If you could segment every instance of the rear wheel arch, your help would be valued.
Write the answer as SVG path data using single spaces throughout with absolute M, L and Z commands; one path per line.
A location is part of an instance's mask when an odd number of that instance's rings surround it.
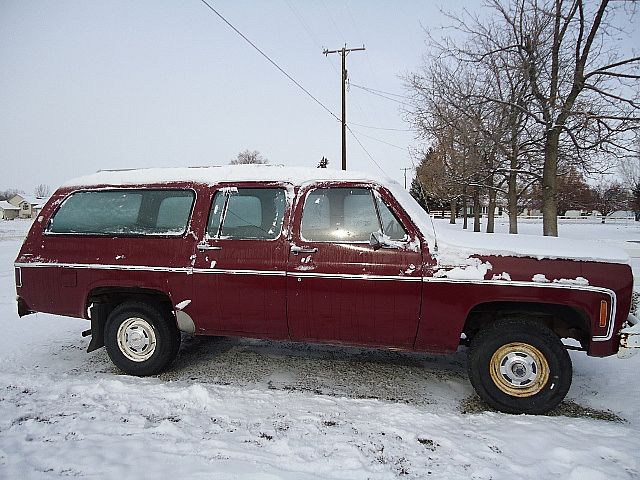
M 158 290 L 135 287 L 105 286 L 92 289 L 87 296 L 85 307 L 85 312 L 87 312 L 91 321 L 91 341 L 87 349 L 88 353 L 104 346 L 104 331 L 107 319 L 113 310 L 125 302 L 138 302 L 148 304 L 154 306 L 159 310 L 168 313 L 172 311 L 173 307 L 170 297 L 164 292 Z M 175 317 L 171 316 L 171 321 L 176 324 Z M 170 321 L 168 316 L 166 321 Z
M 140 376 L 154 375 L 165 369 L 175 358 L 180 348 L 181 336 L 170 311 L 157 304 L 134 300 L 130 300 L 119 304 L 109 313 L 104 328 L 104 339 L 107 352 L 112 361 L 119 369 L 128 374 Z
M 590 339 L 590 322 L 586 312 L 580 309 L 560 304 L 531 302 L 494 301 L 479 304 L 473 307 L 467 315 L 463 329 L 467 342 L 471 341 L 482 329 L 495 322 L 506 319 L 522 319 L 543 324 L 561 338 L 572 338 L 580 342 L 585 349 Z

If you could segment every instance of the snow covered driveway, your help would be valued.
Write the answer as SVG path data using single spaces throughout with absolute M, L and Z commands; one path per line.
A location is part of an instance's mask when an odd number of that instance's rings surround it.
M 0 222 L 0 424 L 0 478 L 47 478 L 65 476 L 120 479 L 124 478 L 291 479 L 373 479 L 400 478 L 495 479 L 530 478 L 607 479 L 640 477 L 640 356 L 628 360 L 588 358 L 582 353 L 572 354 L 575 378 L 568 399 L 582 417 L 553 416 L 543 417 L 505 415 L 493 412 L 461 413 L 473 391 L 466 377 L 465 351 L 448 357 L 248 340 L 187 337 L 174 368 L 158 377 L 143 379 L 118 374 L 103 349 L 86 355 L 87 338 L 80 337 L 88 322 L 39 314 L 18 319 L 15 309 L 12 263 L 26 227 L 17 222 Z M 625 420 L 621 422 L 589 418 L 590 409 L 609 410 Z

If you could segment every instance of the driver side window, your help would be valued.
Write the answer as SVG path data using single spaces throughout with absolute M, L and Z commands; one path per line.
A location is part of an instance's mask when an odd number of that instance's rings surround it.
M 377 201 L 370 188 L 359 187 L 357 188 L 319 188 L 310 192 L 306 199 L 302 217 L 301 232 L 302 238 L 308 241 L 333 242 L 368 242 L 371 234 L 375 232 L 384 232 L 384 225 L 394 229 L 393 238 L 403 239 L 406 235 L 403 228 L 388 209 L 381 201 L 376 206 Z

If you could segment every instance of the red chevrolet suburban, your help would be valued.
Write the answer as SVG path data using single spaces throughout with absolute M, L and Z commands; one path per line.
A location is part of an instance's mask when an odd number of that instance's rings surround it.
M 14 263 L 19 316 L 39 311 L 91 320 L 89 352 L 105 345 L 110 358 L 122 371 L 135 375 L 154 375 L 168 366 L 178 353 L 182 331 L 198 335 L 220 335 L 353 345 L 439 353 L 455 352 L 461 344 L 469 346 L 468 372 L 471 382 L 481 398 L 499 411 L 540 414 L 553 408 L 567 395 L 573 371 L 567 348 L 579 349 L 592 356 L 628 355 L 638 350 L 640 326 L 630 313 L 633 279 L 626 253 L 556 238 L 436 232 L 430 218 L 398 183 L 352 172 L 253 165 L 219 167 L 104 171 L 68 182 L 57 190 L 34 223 Z

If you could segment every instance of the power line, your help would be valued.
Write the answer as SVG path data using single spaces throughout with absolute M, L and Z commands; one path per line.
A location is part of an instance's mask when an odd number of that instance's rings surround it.
M 346 39 L 344 35 L 334 20 L 332 15 L 331 14 L 329 9 L 328 9 L 324 0 L 320 0 L 330 20 L 339 36 L 341 37 L 342 41 L 346 41 Z
M 313 33 L 307 24 L 289 1 L 290 0 L 284 0 L 287 5 L 292 12 L 306 31 L 309 36 L 316 45 L 316 46 L 321 47 L 321 45 L 317 37 Z
M 405 99 L 410 99 L 407 96 L 389 92 L 359 85 L 351 83 L 349 84 L 355 87 L 363 89 L 369 91 L 378 93 L 383 94 L 394 96 Z
M 312 30 L 304 20 L 302 16 L 294 7 L 289 0 L 284 0 L 288 7 L 295 16 L 304 29 L 311 40 L 317 45 L 320 50 L 325 50 L 325 48 L 318 39 L 318 37 L 314 34 Z M 354 99 L 355 105 L 362 114 L 364 116 L 368 118 L 368 116 L 361 106 L 359 101 L 356 99 Z M 338 70 L 330 56 L 325 55 L 329 63 L 336 74 L 339 74 Z M 328 15 L 330 15 L 325 3 L 324 5 L 325 9 Z M 370 64 L 369 58 L 365 56 L 365 57 Z M 331 21 L 334 20 L 330 17 Z M 335 21 L 334 24 L 335 27 Z
M 357 123 L 353 122 L 348 122 L 352 125 L 361 127 L 366 128 L 378 130 L 395 131 L 406 132 L 410 132 L 413 130 L 409 129 L 388 128 L 383 127 L 371 126 Z
M 355 31 L 359 38 L 364 40 L 364 37 L 361 32 L 357 25 L 355 18 L 349 6 L 349 2 L 345 0 L 344 5 L 354 27 Z M 375 71 L 371 62 L 368 55 L 364 57 L 366 61 L 369 69 L 371 73 L 371 78 L 376 86 L 379 85 Z
M 274 66 L 292 82 L 311 98 L 326 111 L 336 119 L 336 120 L 341 121 L 339 117 L 335 114 L 319 100 L 290 75 L 281 67 L 249 39 L 232 24 L 222 15 L 205 0 L 200 1 L 205 5 L 239 35 Z
M 373 157 L 355 134 L 351 128 L 347 125 L 347 127 L 346 127 L 357 142 L 365 153 L 384 175 L 389 176 Z
M 298 82 L 273 60 L 255 44 L 242 33 L 211 5 L 205 0 L 200 1 L 208 8 L 235 32 L 258 52 L 293 83 L 315 102 L 319 105 L 333 117 L 337 120 L 341 122 L 341 119 Z M 369 158 L 382 173 L 388 177 L 389 176 L 364 146 L 360 140 L 349 126 L 346 124 L 346 128 Z
M 368 138 L 390 146 L 394 147 L 403 151 L 406 151 L 406 148 L 402 147 L 399 146 L 394 144 L 377 138 L 366 134 L 362 132 L 357 132 L 361 135 Z
M 309 37 L 316 45 L 319 49 L 323 51 L 324 47 L 321 43 L 308 25 L 302 17 L 288 0 L 284 0 L 287 5 L 292 12 L 306 31 Z M 335 73 L 338 73 L 337 67 L 334 64 L 331 58 L 327 56 L 326 57 Z
M 364 87 L 351 83 L 349 85 L 363 90 L 369 93 L 386 99 L 409 107 L 413 106 L 409 104 L 383 94 L 379 93 L 373 89 L 367 88 L 369 87 Z

